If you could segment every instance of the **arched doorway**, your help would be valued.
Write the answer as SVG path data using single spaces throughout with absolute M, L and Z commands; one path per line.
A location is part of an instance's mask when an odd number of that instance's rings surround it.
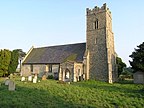
M 71 77 L 71 73 L 69 69 L 67 68 L 65 71 L 65 81 L 70 81 Z

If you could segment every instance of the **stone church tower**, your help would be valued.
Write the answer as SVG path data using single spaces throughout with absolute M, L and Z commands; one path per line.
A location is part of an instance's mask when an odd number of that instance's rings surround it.
M 104 81 L 111 83 L 117 80 L 116 61 L 116 54 L 114 48 L 114 35 L 112 31 L 112 17 L 109 8 L 107 8 L 106 4 L 102 4 L 104 5 L 100 8 L 96 6 L 94 9 L 91 9 L 87 8 L 87 28 L 86 32 L 87 38 L 86 48 L 87 54 L 87 79 L 93 79 L 97 80 Z

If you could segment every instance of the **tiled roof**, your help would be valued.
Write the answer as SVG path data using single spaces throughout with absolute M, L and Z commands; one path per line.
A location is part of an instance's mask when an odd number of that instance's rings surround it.
M 55 63 L 61 63 L 65 61 L 67 60 L 65 59 L 72 59 L 72 60 L 77 62 L 81 62 L 83 61 L 83 57 L 86 49 L 86 43 L 78 43 L 76 44 L 61 45 L 57 46 L 44 47 L 38 48 L 34 48 L 27 57 L 24 61 L 23 64 L 30 64 L 35 63 L 40 64 Z

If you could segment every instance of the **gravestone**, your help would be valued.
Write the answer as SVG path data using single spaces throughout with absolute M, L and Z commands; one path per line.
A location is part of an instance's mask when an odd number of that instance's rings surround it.
M 37 83 L 37 75 L 36 73 L 33 79 L 33 83 Z
M 37 76 L 37 73 L 34 77 L 35 79 L 39 78 Z
M 23 78 L 22 76 L 21 81 L 25 81 L 26 80 L 24 76 Z
M 11 80 L 10 79 L 6 79 L 5 81 L 5 85 L 9 85 L 9 83 Z
M 8 90 L 11 91 L 15 91 L 15 85 L 14 81 L 10 80 L 8 87 Z
M 37 83 L 37 79 L 35 78 L 33 78 L 33 83 Z
M 46 80 L 46 75 L 43 75 L 42 78 L 42 80 Z
M 139 72 L 135 72 L 133 75 L 134 81 L 134 83 L 139 84 L 144 84 L 144 72 L 138 71 Z
M 32 75 L 28 76 L 28 81 L 32 81 L 32 76 L 30 76 Z

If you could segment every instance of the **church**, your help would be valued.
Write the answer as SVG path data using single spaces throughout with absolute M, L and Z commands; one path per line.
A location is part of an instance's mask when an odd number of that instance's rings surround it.
M 114 35 L 112 31 L 112 16 L 110 11 L 106 4 L 102 4 L 104 5 L 101 7 L 97 7 L 97 6 L 92 9 L 87 8 L 86 11 L 86 42 L 84 43 L 78 43 L 62 45 L 36 48 L 32 47 L 28 52 L 22 62 L 22 68 L 21 72 L 22 76 L 28 76 L 33 74 L 37 74 L 40 78 L 44 75 L 50 76 L 54 76 L 52 77 L 57 80 L 75 82 L 83 80 L 90 80 L 88 79 L 103 81 L 110 83 L 117 81 L 117 74 L 116 55 L 114 45 Z

